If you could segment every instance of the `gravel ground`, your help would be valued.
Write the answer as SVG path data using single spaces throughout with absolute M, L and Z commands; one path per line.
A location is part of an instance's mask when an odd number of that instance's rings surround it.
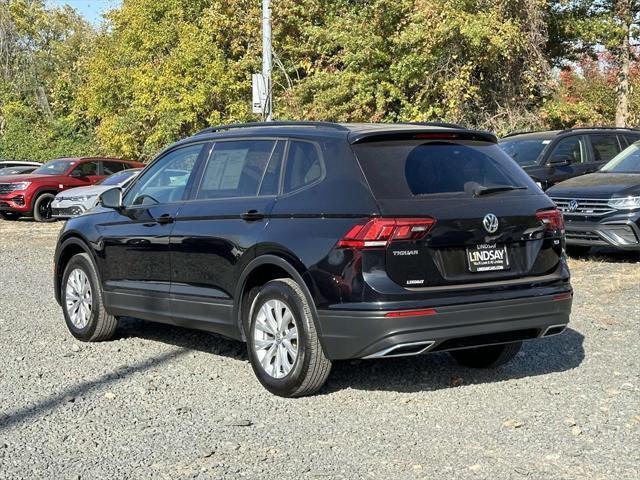
M 129 319 L 120 327 L 116 341 L 88 345 L 75 341 L 67 331 L 52 292 L 51 265 L 59 224 L 40 225 L 27 221 L 0 223 L 0 478 L 313 478 L 614 479 L 637 479 L 640 466 L 640 358 L 638 334 L 640 267 L 635 256 L 607 255 L 572 261 L 576 293 L 571 328 L 560 336 L 528 343 L 513 363 L 494 371 L 474 371 L 457 366 L 445 353 L 403 359 L 336 363 L 326 387 L 317 396 L 288 400 L 269 395 L 254 378 L 243 345 L 203 333 Z

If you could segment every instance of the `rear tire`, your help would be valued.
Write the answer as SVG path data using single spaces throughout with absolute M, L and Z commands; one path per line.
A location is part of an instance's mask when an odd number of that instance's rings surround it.
M 589 252 L 591 248 L 591 247 L 587 246 L 577 245 L 568 245 L 565 247 L 567 255 L 571 256 L 572 257 L 581 257 L 586 256 Z
M 40 222 L 52 222 L 56 220 L 55 218 L 52 218 L 51 203 L 55 197 L 55 195 L 51 193 L 43 193 L 36 198 L 34 205 L 33 214 L 35 221 Z
M 80 253 L 71 258 L 66 267 L 63 276 L 61 286 L 61 300 L 65 321 L 69 330 L 74 337 L 82 341 L 93 342 L 107 340 L 112 337 L 117 327 L 118 321 L 117 317 L 109 314 L 104 308 L 103 295 L 97 273 L 93 263 L 88 254 Z
M 8 221 L 18 220 L 21 216 L 21 214 L 17 212 L 6 211 L 2 211 L 1 213 L 0 211 L 0 218 L 1 218 Z
M 462 366 L 474 368 L 494 368 L 505 364 L 512 360 L 521 349 L 522 342 L 516 342 L 507 344 L 495 345 L 452 351 L 448 353 Z
M 253 300 L 248 319 L 247 338 L 248 353 L 254 372 L 261 383 L 271 393 L 284 397 L 296 397 L 313 394 L 323 386 L 330 372 L 331 362 L 324 354 L 316 330 L 313 315 L 302 289 L 293 279 L 283 278 L 268 282 L 262 287 Z

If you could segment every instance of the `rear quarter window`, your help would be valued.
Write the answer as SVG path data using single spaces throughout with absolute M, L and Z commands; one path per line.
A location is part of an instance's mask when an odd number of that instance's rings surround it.
M 505 153 L 496 144 L 474 141 L 439 141 L 425 142 L 420 140 L 402 141 L 376 142 L 354 145 L 354 150 L 374 194 L 378 199 L 405 199 L 418 197 L 450 195 L 457 196 L 472 196 L 474 188 L 502 186 L 525 187 L 531 190 L 534 185 L 526 173 Z
M 286 164 L 283 193 L 289 193 L 301 189 L 318 181 L 324 176 L 324 167 L 318 146 L 310 142 L 293 140 L 290 143 Z

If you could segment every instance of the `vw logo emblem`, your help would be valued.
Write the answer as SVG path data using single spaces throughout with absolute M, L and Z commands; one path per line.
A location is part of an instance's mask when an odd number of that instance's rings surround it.
M 579 206 L 578 202 L 574 199 L 575 200 L 571 200 L 568 204 L 568 211 L 571 212 L 576 212 Z
M 497 231 L 499 223 L 497 216 L 494 214 L 490 213 L 486 215 L 485 216 L 483 220 L 483 224 L 486 231 L 491 234 L 495 233 Z

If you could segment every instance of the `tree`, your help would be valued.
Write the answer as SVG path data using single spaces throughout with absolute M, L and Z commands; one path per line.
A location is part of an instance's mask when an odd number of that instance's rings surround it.
M 56 156 L 92 153 L 96 149 L 90 139 L 91 135 L 75 105 L 75 93 L 81 81 L 79 63 L 92 39 L 92 28 L 70 7 L 47 9 L 44 0 L 0 0 L 0 157 L 46 160 Z
M 610 59 L 617 72 L 616 92 L 617 96 L 615 120 L 616 127 L 628 125 L 630 110 L 630 69 L 635 56 L 634 42 L 640 39 L 640 3 L 635 0 L 561 0 L 552 2 L 550 26 L 552 26 L 549 49 L 556 64 L 561 65 L 575 60 L 581 55 L 587 55 L 597 60 L 604 49 L 611 54 Z
M 450 120 L 504 131 L 527 126 L 537 121 L 529 111 L 537 107 L 550 92 L 549 69 L 544 53 L 547 38 L 544 20 L 544 0 L 496 1 L 424 0 L 323 1 L 319 0 L 281 1 L 274 3 L 274 45 L 285 72 L 280 79 L 281 90 L 276 92 L 276 113 L 294 118 L 310 118 L 349 121 L 411 121 Z
M 79 93 L 81 103 L 101 145 L 109 153 L 127 158 L 148 158 L 168 144 L 209 125 L 251 119 L 251 73 L 260 70 L 260 4 L 251 0 L 125 0 L 121 8 L 109 14 L 109 27 L 102 31 L 85 63 L 86 79 Z

